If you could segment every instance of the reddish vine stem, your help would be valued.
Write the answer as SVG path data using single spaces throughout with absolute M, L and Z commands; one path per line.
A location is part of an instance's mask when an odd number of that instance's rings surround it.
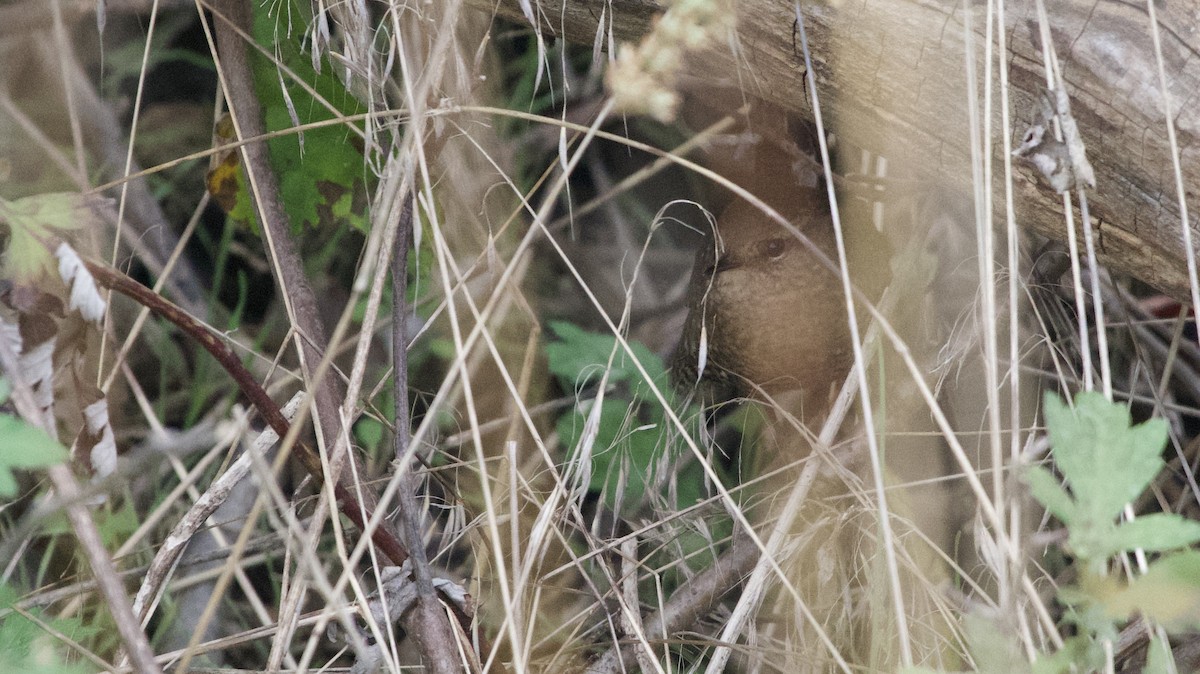
M 135 301 L 175 325 L 209 352 L 232 377 L 245 397 L 257 408 L 261 416 L 281 438 L 287 437 L 290 425 L 275 402 L 242 364 L 240 359 L 226 343 L 183 310 L 143 285 L 117 270 L 90 260 L 85 260 L 86 266 L 98 283 Z M 334 495 L 340 512 L 353 522 L 360 531 L 367 532 L 366 524 L 373 514 L 359 502 L 341 479 L 334 482 Z M 371 540 L 395 565 L 400 566 L 409 558 L 409 554 L 401 542 L 384 527 L 376 527 L 370 533 Z M 297 441 L 293 455 L 318 484 L 324 484 L 324 473 L 320 456 L 308 443 Z

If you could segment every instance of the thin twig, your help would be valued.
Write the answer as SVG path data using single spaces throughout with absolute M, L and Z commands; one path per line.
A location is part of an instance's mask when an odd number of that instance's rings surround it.
M 335 378 L 322 376 L 328 368 L 326 331 L 317 310 L 316 299 L 304 276 L 302 264 L 291 236 L 277 177 L 271 167 L 265 143 L 253 143 L 242 147 L 247 173 L 261 220 L 271 259 L 289 315 L 297 329 L 302 368 L 316 399 L 316 421 L 325 444 L 333 453 L 331 461 L 335 490 L 341 482 L 338 467 L 343 458 L 355 463 L 347 473 L 351 476 L 363 473 L 353 452 L 343 451 L 346 445 L 341 442 L 339 404 L 341 397 Z M 261 108 L 256 95 L 246 44 L 251 24 L 247 5 L 234 0 L 213 4 L 221 75 L 239 138 L 265 134 Z M 355 514 L 357 526 L 370 521 L 376 502 L 376 494 L 363 488 L 361 492 L 364 507 Z M 444 616 L 438 621 L 405 619 L 405 624 L 424 648 L 425 638 L 417 634 L 438 624 L 450 627 Z M 399 545 L 399 538 L 390 522 L 382 518 L 378 529 L 386 531 L 386 539 Z M 409 553 L 401 547 L 403 559 L 387 554 L 399 566 Z M 440 661 L 433 650 L 424 653 L 430 663 Z
M 693 625 L 714 606 L 720 598 L 750 572 L 761 555 L 759 547 L 744 534 L 735 535 L 728 551 L 720 556 L 712 565 L 674 593 L 663 608 L 644 619 L 646 640 L 655 643 L 689 625 Z M 596 662 L 587 669 L 587 674 L 618 674 L 636 665 L 639 649 L 614 647 L 610 649 Z
M 235 380 L 243 394 L 255 405 L 266 422 L 282 438 L 288 437 L 290 426 L 276 403 L 243 365 L 235 352 L 216 335 L 178 307 L 122 273 L 111 268 L 86 259 L 86 265 L 98 283 L 132 299 L 174 324 L 208 351 Z M 341 480 L 334 483 L 334 494 L 340 509 L 361 531 L 365 531 L 364 524 L 371 516 L 370 510 L 360 503 Z M 408 553 L 398 539 L 385 527 L 377 527 L 371 533 L 371 539 L 394 564 L 401 566 L 408 557 Z M 304 468 L 320 483 L 324 483 L 324 472 L 321 460 L 316 451 L 305 442 L 297 442 L 295 456 Z
M 794 6 L 803 52 L 822 162 L 824 166 L 838 257 L 838 270 L 842 283 L 854 357 L 854 370 L 859 382 L 859 391 L 869 391 L 866 371 L 867 363 L 861 344 L 861 335 L 855 310 L 854 288 L 849 275 L 844 237 L 832 179 L 827 139 L 822 120 L 820 104 L 803 18 L 798 1 Z M 895 616 L 902 663 L 907 667 L 913 664 L 912 648 L 896 557 L 896 547 L 884 485 L 882 459 L 876 435 L 876 421 L 870 396 L 862 395 L 859 399 L 871 463 L 874 486 L 879 514 L 879 525 Z
M 281 439 L 274 428 L 264 430 L 250 447 L 218 478 L 211 483 L 203 495 L 196 499 L 188 511 L 174 526 L 143 576 L 144 580 L 136 596 L 133 609 L 140 622 L 146 622 L 158 603 L 167 580 L 191 539 L 206 523 L 211 515 L 228 499 L 234 488 L 249 472 L 251 465 L 249 452 L 264 452 Z M 299 391 L 282 411 L 289 418 L 294 416 L 304 393 Z
M 405 461 L 411 436 L 408 394 L 407 353 L 409 338 L 407 326 L 408 307 L 407 302 L 407 255 L 411 246 L 413 219 L 413 199 L 411 191 L 404 199 L 395 241 L 391 266 L 393 337 L 392 341 L 394 369 L 395 429 L 395 457 L 397 461 Z
M 341 397 L 335 377 L 320 375 L 329 368 L 326 361 L 327 333 L 318 311 L 315 295 L 304 274 L 304 267 L 291 234 L 289 218 L 284 207 L 278 179 L 271 166 L 266 143 L 251 143 L 241 147 L 247 177 L 261 223 L 268 252 L 289 318 L 296 329 L 298 352 L 304 377 L 314 395 L 316 421 L 320 439 L 331 456 L 335 481 L 341 461 L 338 450 L 340 421 L 339 409 Z M 262 111 L 257 95 L 244 37 L 250 33 L 249 5 L 234 0 L 212 4 L 219 60 L 219 72 L 236 130 L 239 138 L 264 135 L 265 131 Z M 364 492 L 364 506 L 373 507 L 373 495 Z M 351 461 L 355 460 L 353 452 L 345 452 Z
M 315 401 L 315 420 L 319 437 L 329 454 L 331 484 L 344 512 L 351 502 L 343 498 L 351 494 L 345 485 L 361 494 L 361 508 L 355 499 L 353 521 L 361 530 L 370 521 L 378 499 L 374 492 L 353 484 L 354 477 L 365 473 L 343 439 L 340 408 L 343 395 L 335 377 L 329 376 L 328 334 L 318 312 L 316 298 L 304 274 L 304 266 L 293 240 L 277 176 L 270 164 L 266 143 L 251 143 L 241 147 L 246 174 L 262 226 L 269 255 L 289 318 L 296 329 L 301 368 Z M 262 136 L 265 132 L 262 109 L 256 91 L 247 46 L 251 33 L 250 6 L 236 0 L 212 3 L 219 65 L 218 69 L 238 138 Z M 370 534 L 395 546 L 394 551 L 384 553 L 398 566 L 409 557 L 391 521 L 380 517 L 377 529 Z M 344 460 L 352 463 L 343 480 L 341 468 Z
M 411 245 L 413 221 L 413 198 L 410 190 L 404 197 L 391 263 L 394 382 L 395 417 L 394 450 L 401 482 L 398 494 L 403 535 L 411 554 L 410 559 L 417 594 L 416 619 L 422 625 L 413 633 L 424 655 L 426 668 L 432 672 L 451 674 L 463 671 L 457 641 L 444 608 L 438 598 L 424 545 L 419 514 L 420 508 L 416 495 L 416 481 L 409 465 L 410 423 L 407 372 L 408 331 L 407 326 L 407 254 Z

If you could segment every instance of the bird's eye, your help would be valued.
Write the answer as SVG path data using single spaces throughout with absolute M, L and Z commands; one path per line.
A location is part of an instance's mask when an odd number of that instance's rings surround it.
M 786 239 L 777 237 L 761 241 L 758 245 L 760 254 L 772 260 L 781 258 L 786 251 L 787 245 Z

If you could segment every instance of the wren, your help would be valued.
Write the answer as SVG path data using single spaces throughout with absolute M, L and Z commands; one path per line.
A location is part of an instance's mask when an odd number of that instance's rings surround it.
M 803 416 L 812 418 L 826 409 L 832 392 L 844 380 L 853 361 L 847 318 L 840 279 L 800 239 L 744 200 L 737 200 L 719 216 L 714 237 L 699 250 L 690 283 L 688 299 L 690 312 L 671 367 L 677 386 L 684 390 L 694 387 L 702 401 L 717 402 L 737 397 L 758 398 L 796 391 L 800 396 Z M 829 258 L 836 259 L 834 233 L 826 199 L 818 190 L 796 189 L 772 199 L 773 205 Z
M 896 671 L 904 661 L 896 625 L 904 620 L 912 661 L 957 670 L 955 619 L 942 594 L 956 573 L 944 560 L 959 553 L 973 503 L 952 478 L 960 468 L 949 459 L 942 436 L 918 387 L 943 357 L 942 340 L 963 310 L 950 296 L 975 295 L 956 233 L 963 229 L 954 193 L 928 196 L 903 181 L 885 182 L 886 192 L 863 194 L 858 178 L 835 176 L 849 277 L 856 288 L 853 310 L 864 335 L 881 316 L 891 330 L 887 339 L 868 340 L 863 355 L 867 387 L 856 394 L 874 403 L 869 417 L 857 400 L 828 443 L 816 440 L 838 391 L 854 367 L 853 343 L 840 271 L 829 267 L 839 256 L 825 185 L 804 166 L 821 167 L 799 125 L 761 105 L 727 147 L 736 150 L 710 157 L 714 170 L 755 194 L 804 236 L 807 243 L 740 197 L 719 212 L 712 234 L 698 250 L 688 289 L 688 315 L 670 368 L 676 387 L 707 406 L 741 397 L 763 413 L 737 429 L 736 443 L 724 443 L 717 424 L 714 445 L 735 450 L 739 482 L 733 490 L 748 524 L 765 540 L 786 528 L 789 542 L 774 558 L 790 584 L 789 591 L 768 590 L 760 610 L 786 646 L 767 655 L 747 649 L 745 670 L 766 662 L 779 671 L 830 672 L 829 645 L 860 671 Z M 958 394 L 950 402 L 973 431 L 983 417 L 983 396 Z M 822 633 L 799 615 L 797 596 Z M 979 568 L 970 551 L 961 555 L 965 568 Z M 884 541 L 881 517 L 886 517 L 893 539 Z M 885 563 L 888 551 L 895 553 L 895 577 Z M 876 482 L 886 489 L 886 508 L 881 507 Z M 965 375 L 959 391 L 982 379 Z
M 690 312 L 671 368 L 677 387 L 694 390 L 706 405 L 740 397 L 764 404 L 764 420 L 739 451 L 739 464 L 747 489 L 742 505 L 746 517 L 764 537 L 772 530 L 801 472 L 818 448 L 812 439 L 830 412 L 832 401 L 855 363 L 841 277 L 804 242 L 746 201 L 737 200 L 718 217 L 713 238 L 698 252 L 689 287 Z M 882 552 L 877 540 L 878 522 L 863 486 L 869 473 L 864 448 L 856 452 L 841 452 L 833 469 L 834 454 L 826 450 L 820 460 L 828 466 L 808 491 L 791 526 L 794 537 L 813 541 L 777 560 L 807 607 L 823 623 L 830 640 L 847 660 L 870 670 L 896 669 L 895 635 L 878 628 L 867 616 L 882 615 L 892 608 L 878 601 L 878 589 L 888 584 L 879 571 Z M 909 619 L 922 625 L 911 634 L 915 651 L 932 660 L 940 657 L 948 626 L 934 614 L 932 594 L 917 591 L 944 578 L 940 560 L 914 535 L 903 544 L 907 564 L 900 572 Z M 823 191 L 797 188 L 767 196 L 769 202 L 829 260 L 837 260 L 834 227 Z M 881 256 L 890 254 L 875 238 L 867 219 L 852 219 L 850 270 L 855 281 L 873 301 L 891 268 Z M 941 490 L 927 488 L 918 493 L 900 489 L 891 494 L 890 510 L 897 518 L 919 520 L 928 539 L 949 550 L 949 530 L 940 519 L 947 510 Z M 888 439 L 889 456 L 907 470 L 887 475 L 892 484 L 914 483 L 942 473 L 936 452 L 902 438 Z M 824 671 L 803 648 L 790 656 L 782 671 Z M 775 591 L 764 601 L 771 615 L 788 615 L 796 611 L 789 595 Z M 861 422 L 845 423 L 837 444 L 863 447 Z M 887 421 L 907 430 L 907 404 L 892 399 Z M 797 421 L 810 430 L 802 433 L 795 425 Z

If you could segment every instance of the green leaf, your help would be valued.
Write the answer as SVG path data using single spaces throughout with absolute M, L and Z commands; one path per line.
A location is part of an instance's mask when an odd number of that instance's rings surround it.
M 1171 674 L 1176 671 L 1172 665 L 1172 657 L 1169 645 L 1156 636 L 1150 640 L 1147 651 L 1147 662 L 1141 674 Z
M 652 476 L 661 472 L 659 465 L 664 456 L 660 429 L 653 427 L 626 428 L 620 442 L 613 445 L 608 450 L 595 456 L 593 466 L 593 484 L 599 483 L 609 507 L 615 507 L 618 503 L 618 492 L 625 512 L 641 504 Z
M 636 400 L 656 400 L 634 363 L 634 358 L 640 363 L 657 387 L 665 394 L 670 394 L 666 369 L 661 359 L 644 345 L 637 342 L 629 342 L 633 357 L 618 345 L 614 335 L 588 332 L 571 323 L 562 321 L 550 321 L 549 326 L 558 339 L 547 344 L 545 349 L 551 373 L 558 377 L 564 389 L 570 390 L 576 387 L 598 382 L 611 355 L 614 360 L 609 375 L 609 384 L 629 382 L 634 384 L 633 395 Z
M 112 503 L 113 499 L 109 499 L 105 507 L 96 511 L 94 515 L 102 543 L 106 548 L 111 550 L 116 549 L 134 533 L 141 524 L 142 521 L 131 499 L 121 499 L 119 506 L 113 507 Z
M 58 638 L 47 633 L 43 627 L 19 613 L 12 612 L 0 618 L 0 671 L 27 674 L 73 674 L 88 671 L 81 663 L 67 664 Z M 93 635 L 92 630 L 84 626 L 79 619 L 52 619 L 34 610 L 28 612 L 75 641 L 82 641 Z M 0 613 L 12 606 L 18 598 L 11 588 L 0 584 Z
M 661 424 L 638 424 L 629 401 L 617 398 L 607 398 L 602 402 L 597 432 L 591 452 L 589 491 L 603 492 L 607 506 L 614 507 L 620 502 L 625 507 L 635 506 L 642 501 L 649 479 L 664 456 L 665 450 Z M 574 461 L 584 432 L 587 415 L 579 409 L 558 419 L 557 433 L 568 450 L 569 460 Z
M 1153 552 L 1172 550 L 1188 546 L 1200 540 L 1200 523 L 1172 513 L 1157 513 L 1143 516 L 1115 527 L 1102 542 L 1107 545 L 1108 550 L 1101 555 L 1107 557 L 1117 553 L 1137 549 Z
M 1003 629 L 994 621 L 974 614 L 968 614 L 963 619 L 964 633 L 972 658 L 977 665 L 979 674 L 1016 674 L 1030 671 L 1030 665 L 1024 656 L 1014 635 Z
M 1077 667 L 1086 666 L 1088 660 L 1095 660 L 1093 642 L 1085 636 L 1077 636 L 1067 639 L 1062 648 L 1055 653 L 1040 655 L 1032 665 L 1032 674 L 1059 674 L 1076 671 Z M 1088 668 L 1081 671 L 1093 671 Z
M 67 450 L 42 430 L 17 418 L 10 416 L 0 416 L 0 497 L 10 498 L 17 493 L 17 482 L 11 470 L 20 469 L 39 468 L 60 463 L 68 457 Z
M 0 198 L 0 223 L 7 226 L 10 234 L 7 248 L 4 252 L 3 276 L 21 283 L 31 283 L 56 269 L 57 265 L 49 245 L 52 236 L 57 232 L 100 226 L 102 222 L 96 211 L 107 201 L 103 197 L 73 193 L 49 193 L 8 201 Z
M 1077 516 L 1088 522 L 1103 522 L 1115 519 L 1126 504 L 1134 500 L 1148 485 L 1163 465 L 1160 455 L 1167 438 L 1167 426 L 1165 421 L 1155 418 L 1132 428 L 1129 412 L 1125 406 L 1111 403 L 1098 393 L 1084 392 L 1076 396 L 1075 409 L 1070 411 L 1056 396 L 1048 393 L 1045 398 L 1045 417 L 1053 447 L 1053 456 L 1075 497 Z
M 1065 524 L 1070 525 L 1075 519 L 1075 504 L 1071 497 L 1054 476 L 1046 469 L 1040 466 L 1033 465 L 1028 467 L 1025 477 L 1033 495 L 1048 511 Z
M 378 451 L 384 436 L 384 427 L 380 422 L 373 418 L 364 416 L 354 425 L 353 429 L 356 440 L 365 448 L 370 455 L 375 455 Z
M 1124 619 L 1134 614 L 1139 613 L 1171 630 L 1188 630 L 1200 627 L 1200 551 L 1190 550 L 1162 557 L 1151 564 L 1147 573 L 1136 578 L 1125 586 L 1113 589 L 1103 593 L 1094 591 L 1093 595 L 1102 603 L 1108 616 L 1116 620 Z
M 356 130 L 361 124 L 344 123 L 330 125 L 275 137 L 268 141 L 271 164 L 280 180 L 281 196 L 293 229 L 345 223 L 363 231 L 367 231 L 366 199 L 373 176 L 366 166 L 363 140 Z M 300 80 L 309 86 L 305 88 L 274 61 L 256 50 L 250 50 L 256 88 L 264 113 L 267 132 L 287 131 L 297 126 L 337 119 L 338 115 L 325 106 L 329 104 L 342 116 L 350 116 L 366 109 L 348 90 L 337 75 L 341 68 L 325 59 L 320 59 L 321 72 L 314 69 L 312 57 L 301 50 L 301 35 L 287 35 L 288 31 L 308 26 L 313 17 L 308 3 L 291 0 L 254 4 L 254 37 Z
M 590 490 L 602 492 L 606 505 L 623 510 L 641 505 L 652 476 L 670 469 L 672 453 L 668 441 L 666 415 L 637 366 L 641 365 L 652 382 L 667 396 L 671 394 L 663 361 L 641 343 L 629 342 L 630 355 L 613 335 L 589 332 L 569 322 L 551 321 L 548 326 L 556 338 L 544 346 L 549 368 L 565 390 L 571 390 L 599 382 L 611 357 L 612 364 L 608 371 L 608 384 L 624 384 L 626 388 L 608 392 L 603 398 L 598 416 L 597 433 L 591 452 Z M 587 412 L 577 409 L 560 418 L 557 425 L 558 435 L 571 454 L 577 452 L 587 421 Z M 698 465 L 683 469 L 695 473 L 687 479 L 677 475 L 674 497 L 680 507 L 690 506 L 703 497 L 704 476 Z M 702 419 L 694 410 L 690 418 Z
M 593 378 L 598 379 L 601 373 L 599 366 L 606 362 L 612 349 L 613 341 L 610 336 L 585 331 L 572 323 L 561 321 L 550 321 L 548 326 L 558 339 L 547 343 L 545 350 L 550 372 L 560 379 L 564 389 L 571 390 L 577 385 L 584 385 Z
M 608 399 L 603 401 L 599 414 L 597 433 L 591 449 L 592 466 L 589 490 L 598 491 L 604 488 L 611 468 L 620 466 L 622 449 L 617 444 L 622 438 L 629 439 L 639 434 L 626 434 L 629 417 L 628 401 Z M 580 448 L 587 420 L 587 414 L 578 409 L 573 412 L 560 418 L 557 429 L 563 442 L 568 448 L 568 454 L 572 461 Z M 635 491 L 639 491 L 636 484 L 630 486 Z
M 676 482 L 676 507 L 681 509 L 693 506 L 705 499 L 708 495 L 705 488 L 706 478 L 703 467 L 697 462 L 689 462 L 681 471 L 677 471 Z

